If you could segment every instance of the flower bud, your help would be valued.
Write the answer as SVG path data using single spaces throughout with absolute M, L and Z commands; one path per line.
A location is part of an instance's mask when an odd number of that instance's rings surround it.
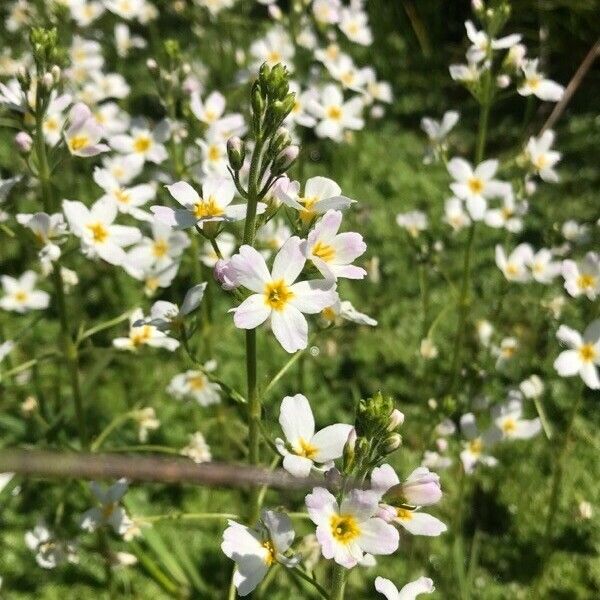
M 46 89 L 50 89 L 53 87 L 54 83 L 54 78 L 52 74 L 53 73 L 47 72 L 42 76 L 42 84 Z
M 51 69 L 50 71 L 54 80 L 54 83 L 57 84 L 60 82 L 62 72 L 60 67 L 58 65 L 54 65 Z
M 285 127 L 280 127 L 275 133 L 271 141 L 269 149 L 271 153 L 275 156 L 285 148 L 290 145 L 292 140 L 290 135 L 288 131 Z
M 355 460 L 355 450 L 357 438 L 356 430 L 353 427 L 349 432 L 347 440 L 344 446 L 343 453 L 343 468 L 345 472 L 349 472 L 352 468 L 354 464 Z
M 240 286 L 236 279 L 235 274 L 230 265 L 230 261 L 219 259 L 215 265 L 213 273 L 215 279 L 221 286 L 223 290 L 230 291 Z
M 500 74 L 496 79 L 496 83 L 498 87 L 498 88 L 503 89 L 507 88 L 510 84 L 511 83 L 511 79 L 508 75 L 504 74 Z
M 245 157 L 245 147 L 240 137 L 234 136 L 227 141 L 227 151 L 229 163 L 233 171 L 236 172 L 242 168 Z
M 388 432 L 393 432 L 400 426 L 404 423 L 405 417 L 403 413 L 397 409 L 394 409 L 390 416 L 388 428 Z
M 33 143 L 31 136 L 25 131 L 21 131 L 16 134 L 14 138 L 14 142 L 19 152 L 24 154 L 28 154 L 31 150 Z
M 295 145 L 291 145 L 280 152 L 280 154 L 274 159 L 271 171 L 273 175 L 278 175 L 283 174 L 286 170 L 290 168 L 297 158 L 299 154 L 299 147 Z
M 402 437 L 397 433 L 393 433 L 385 440 L 384 445 L 384 452 L 389 454 L 393 452 L 399 448 L 402 443 Z
M 158 72 L 158 64 L 156 60 L 152 58 L 148 58 L 146 62 L 146 66 L 150 72 L 154 74 Z
M 417 506 L 423 506 L 435 504 L 441 499 L 442 495 L 439 478 L 437 474 L 429 471 L 428 467 L 419 467 L 413 471 L 410 475 L 401 485 L 400 493 L 406 503 Z

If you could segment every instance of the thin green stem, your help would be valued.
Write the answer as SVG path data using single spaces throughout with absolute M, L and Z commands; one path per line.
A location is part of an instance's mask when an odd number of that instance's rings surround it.
M 134 412 L 130 411 L 116 416 L 98 436 L 91 445 L 90 450 L 95 453 L 101 447 L 104 442 L 112 432 L 116 430 L 119 426 L 127 421 L 133 417 Z
M 329 596 L 330 600 L 343 600 L 345 595 L 345 590 L 348 571 L 342 566 L 336 563 L 333 565 L 332 577 L 332 581 L 330 594 Z
M 321 597 L 327 600 L 329 596 L 324 588 L 314 579 L 307 573 L 302 569 L 297 566 L 292 571 L 299 576 L 299 577 L 313 586 L 315 590 L 319 593 Z
M 154 523 L 164 521 L 215 521 L 232 519 L 236 520 L 240 518 L 239 515 L 232 513 L 188 513 L 175 512 L 166 514 L 146 516 L 139 516 L 139 515 L 132 517 L 134 521 L 144 523 Z

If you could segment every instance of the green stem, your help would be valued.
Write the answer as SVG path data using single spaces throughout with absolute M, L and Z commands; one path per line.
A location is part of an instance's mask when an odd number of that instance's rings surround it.
M 134 516 L 133 520 L 138 522 L 151 523 L 155 523 L 161 521 L 213 521 L 233 519 L 236 520 L 240 518 L 239 515 L 231 513 L 187 513 L 173 512 L 175 513 L 147 516 Z
M 319 594 L 323 599 L 327 600 L 329 597 L 325 589 L 314 579 L 307 573 L 300 568 L 296 566 L 292 571 L 296 574 L 302 579 L 312 585 Z
M 53 268 L 52 275 L 61 329 L 62 346 L 69 378 L 74 404 L 76 418 L 78 425 L 80 442 L 83 449 L 87 447 L 87 437 L 79 375 L 79 363 L 77 347 L 73 342 L 69 329 L 69 320 L 62 277 L 60 271 L 60 264 L 57 260 Z M 35 140 L 38 172 L 38 176 L 41 186 L 43 209 L 48 213 L 52 213 L 54 208 L 50 178 L 50 174 L 43 131 L 43 111 L 38 97 L 36 101 L 36 131 Z
M 90 450 L 95 453 L 102 445 L 109 435 L 121 425 L 133 417 L 133 412 L 128 412 L 123 414 L 116 416 L 108 425 L 98 436 L 91 445 Z
M 345 595 L 345 590 L 347 574 L 347 570 L 342 566 L 336 563 L 335 563 L 333 568 L 332 577 L 331 591 L 329 596 L 330 600 L 343 600 Z

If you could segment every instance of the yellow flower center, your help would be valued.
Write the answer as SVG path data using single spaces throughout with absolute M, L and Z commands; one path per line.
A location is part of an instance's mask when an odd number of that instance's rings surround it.
M 205 388 L 206 384 L 206 379 L 203 375 L 199 374 L 200 375 L 195 375 L 188 378 L 187 382 L 190 388 L 194 391 L 200 391 Z
M 133 346 L 138 347 L 144 344 L 151 338 L 152 334 L 152 327 L 149 325 L 142 325 L 144 326 L 134 328 L 130 334 L 130 338 Z
M 483 181 L 477 177 L 473 177 L 469 179 L 467 184 L 470 191 L 474 194 L 480 194 L 484 187 Z
M 321 314 L 324 319 L 328 321 L 332 321 L 334 320 L 336 315 L 334 309 L 331 307 L 327 307 L 321 311 Z
M 221 157 L 221 152 L 218 145 L 210 145 L 207 151 L 207 155 L 208 159 L 212 162 L 214 162 L 218 161 Z
M 169 247 L 168 243 L 164 240 L 158 240 L 153 243 L 152 250 L 153 255 L 157 258 L 162 258 L 168 253 Z
M 339 542 L 343 544 L 348 544 L 358 537 L 361 533 L 358 522 L 356 520 L 352 515 L 344 514 L 335 514 L 331 516 L 330 521 L 331 532 L 334 538 Z
M 275 560 L 275 550 L 273 545 L 271 541 L 267 540 L 261 544 L 266 551 L 266 553 L 263 560 L 267 566 L 271 566 L 271 565 Z
M 107 239 L 108 235 L 108 230 L 103 224 L 98 222 L 99 223 L 93 223 L 86 226 L 90 231 L 92 235 L 93 241 L 97 243 L 103 243 Z
M 294 294 L 286 284 L 283 279 L 269 282 L 265 286 L 264 292 L 265 300 L 265 304 L 274 310 L 279 311 L 283 310 L 285 306 L 294 296 Z
M 281 61 L 281 55 L 279 51 L 275 50 L 272 50 L 268 52 L 267 57 L 267 62 L 275 64 Z
M 331 262 L 334 258 L 336 253 L 334 248 L 330 245 L 319 241 L 312 247 L 312 254 L 326 262 Z
M 28 297 L 28 293 L 22 290 L 18 290 L 14 295 L 14 300 L 20 303 L 24 303 L 27 301 Z
M 337 121 L 341 119 L 342 115 L 342 111 L 341 107 L 337 106 L 330 106 L 327 110 L 327 117 L 332 120 Z
M 68 145 L 71 151 L 74 152 L 79 151 L 85 148 L 89 145 L 89 136 L 86 134 L 82 134 L 78 135 L 73 135 L 68 141 Z
M 217 116 L 215 112 L 209 109 L 208 108 L 205 112 L 204 117 L 205 117 L 205 121 L 209 123 L 213 123 L 216 119 L 216 115 Z
M 44 123 L 44 127 L 45 131 L 56 131 L 59 129 L 59 125 L 58 121 L 56 117 L 48 117 Z
M 535 74 L 527 78 L 526 82 L 530 89 L 535 90 L 538 88 L 541 82 L 541 77 L 540 79 L 539 75 Z
M 546 155 L 542 154 L 538 156 L 537 156 L 533 162 L 533 163 L 536 168 L 536 169 L 541 170 L 545 168 L 548 163 Z
M 127 204 L 130 202 L 130 196 L 129 192 L 128 192 L 123 189 L 119 188 L 114 194 L 115 197 L 118 203 Z
M 224 211 L 220 206 L 214 196 L 209 196 L 207 200 L 202 199 L 194 205 L 193 211 L 196 218 L 198 219 L 210 217 L 214 217 L 222 215 Z
M 589 343 L 582 345 L 579 349 L 579 354 L 581 358 L 584 362 L 591 362 L 595 359 L 597 355 L 597 351 L 593 344 Z
M 474 455 L 480 455 L 483 449 L 483 444 L 480 438 L 476 438 L 468 442 L 468 449 L 470 453 Z
M 589 274 L 580 274 L 577 280 L 577 284 L 580 289 L 585 290 L 594 288 L 596 284 L 596 276 Z
M 412 511 L 402 508 L 396 508 L 397 517 L 401 520 L 406 521 L 412 520 L 413 516 Z
M 357 35 L 359 31 L 359 26 L 357 22 L 355 21 L 350 21 L 346 26 L 347 32 L 351 35 Z
M 139 153 L 143 153 L 149 150 L 153 143 L 151 138 L 147 135 L 140 135 L 134 140 L 133 147 L 135 152 Z
M 313 208 L 316 203 L 317 199 L 314 197 L 300 197 L 298 199 L 299 203 L 303 205 L 303 209 L 299 212 L 299 216 L 301 220 L 305 225 L 311 222 L 315 215 Z
M 355 79 L 355 74 L 352 72 L 345 72 L 341 77 L 341 81 L 346 87 L 350 86 L 354 83 Z
M 519 268 L 513 263 L 508 263 L 506 266 L 506 274 L 510 276 L 517 276 L 519 273 Z
M 507 207 L 503 207 L 501 210 L 501 212 L 503 216 L 503 218 L 507 220 L 511 218 L 514 214 L 514 211 L 511 209 Z
M 317 454 L 318 450 L 315 446 L 306 441 L 304 438 L 300 438 L 297 445 L 295 449 L 295 453 L 299 456 L 311 459 Z
M 507 418 L 502 424 L 502 431 L 507 435 L 513 434 L 516 430 L 517 425 L 515 420 L 511 418 Z

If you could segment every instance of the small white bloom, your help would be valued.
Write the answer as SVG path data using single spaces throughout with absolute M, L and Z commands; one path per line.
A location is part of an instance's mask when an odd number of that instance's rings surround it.
M 121 479 L 107 489 L 95 482 L 90 483 L 90 490 L 98 502 L 99 506 L 94 507 L 85 512 L 80 519 L 80 524 L 81 528 L 87 531 L 94 531 L 102 526 L 110 526 L 119 535 L 123 535 L 129 525 L 130 520 L 127 516 L 125 510 L 118 504 L 128 489 L 128 484 L 125 479 Z
M 525 96 L 534 95 L 543 101 L 558 102 L 562 98 L 565 88 L 552 80 L 546 79 L 544 75 L 538 71 L 538 59 L 533 60 L 524 60 L 521 68 L 524 75 L 524 80 L 521 86 L 517 90 L 520 95 Z
M 528 244 L 524 243 L 518 245 L 511 253 L 508 258 L 502 246 L 496 244 L 495 253 L 496 264 L 508 281 L 523 283 L 531 280 L 531 275 L 527 267 L 532 263 L 534 255 L 532 247 Z
M 130 318 L 130 328 L 128 337 L 115 338 L 113 341 L 113 346 L 121 350 L 136 351 L 141 347 L 145 345 L 156 348 L 163 348 L 173 352 L 179 347 L 179 343 L 176 339 L 169 337 L 163 332 L 153 325 L 146 323 L 142 310 L 138 308 L 131 313 Z
M 167 392 L 177 399 L 182 399 L 188 397 L 196 401 L 200 406 L 205 407 L 220 403 L 221 399 L 221 388 L 219 384 L 210 381 L 205 372 L 198 370 L 190 370 L 173 376 L 167 388 Z
M 560 326 L 557 332 L 558 340 L 569 347 L 558 356 L 554 363 L 554 367 L 561 377 L 570 377 L 579 375 L 587 386 L 592 389 L 600 389 L 600 379 L 597 368 L 600 364 L 600 318 L 589 324 L 582 335 L 575 330 L 564 325 Z
M 37 278 L 37 274 L 29 269 L 18 278 L 14 278 L 7 275 L 1 275 L 0 280 L 4 294 L 0 299 L 0 308 L 22 314 L 32 310 L 42 310 L 48 307 L 50 300 L 50 296 L 45 292 L 35 289 Z
M 315 129 L 317 136 L 323 138 L 329 138 L 340 143 L 343 139 L 343 135 L 346 130 L 361 130 L 364 126 L 364 121 L 362 117 L 363 105 L 362 100 L 358 95 L 345 102 L 341 89 L 336 85 L 328 84 L 321 90 L 319 98 L 311 100 L 306 107 L 319 121 Z
M 411 236 L 416 238 L 420 232 L 426 230 L 428 227 L 428 220 L 427 215 L 423 212 L 417 210 L 405 213 L 399 213 L 396 217 L 396 223 L 408 232 Z
M 210 449 L 202 433 L 200 432 L 196 432 L 191 435 L 188 445 L 183 448 L 180 453 L 181 455 L 186 456 L 198 464 L 212 461 L 212 457 Z
M 559 182 L 559 177 L 554 168 L 556 164 L 561 158 L 561 153 L 550 150 L 555 138 L 555 133 L 551 130 L 547 130 L 538 138 L 530 137 L 525 150 L 526 155 L 533 169 L 544 181 L 554 183 Z
M 467 441 L 463 443 L 463 449 L 460 454 L 460 458 L 462 462 L 464 470 L 468 474 L 472 473 L 478 464 L 482 464 L 486 466 L 493 467 L 498 463 L 497 459 L 484 453 L 486 451 L 499 441 L 499 434 L 497 428 L 491 428 L 482 434 L 479 431 L 476 423 L 475 416 L 471 413 L 466 413 L 461 417 L 460 422 L 461 430 L 463 435 Z
M 493 407 L 492 412 L 492 418 L 496 427 L 499 429 L 504 439 L 528 439 L 538 434 L 541 430 L 541 423 L 539 418 L 528 420 L 522 418 L 522 404 L 521 400 L 516 398 L 507 401 L 506 403 Z
M 578 261 L 568 260 L 564 260 L 562 264 L 562 273 L 564 280 L 564 286 L 568 293 L 573 297 L 577 297 L 584 295 L 591 300 L 595 300 L 600 292 L 600 255 L 594 252 L 588 252 L 582 260 Z

